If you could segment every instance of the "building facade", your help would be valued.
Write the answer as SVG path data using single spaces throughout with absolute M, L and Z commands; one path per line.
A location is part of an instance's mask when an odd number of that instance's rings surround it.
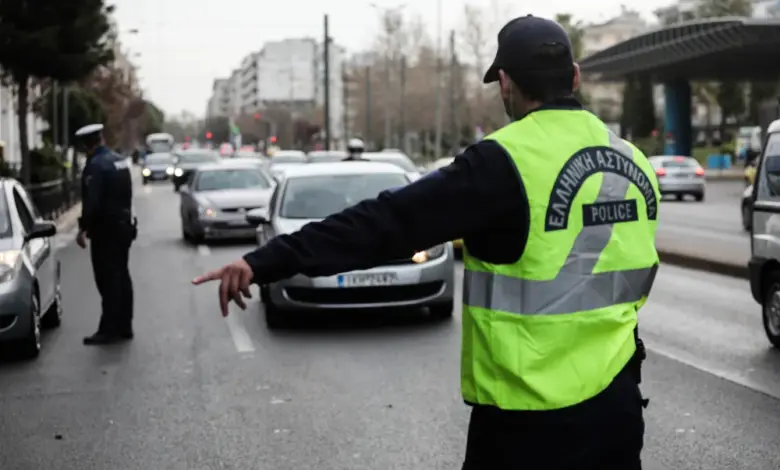
M 17 101 L 12 89 L 0 85 L 0 147 L 2 147 L 3 159 L 5 163 L 14 168 L 19 168 L 21 164 L 21 148 L 19 142 L 19 117 Z M 41 133 L 48 129 L 48 124 L 32 112 L 27 112 L 27 129 L 29 148 L 41 147 L 43 143 Z M 39 90 L 33 89 L 30 94 L 31 103 L 39 96 Z
M 207 105 L 206 118 L 225 117 L 229 116 L 231 112 L 231 96 L 230 83 L 229 79 L 215 79 L 212 86 L 212 94 Z

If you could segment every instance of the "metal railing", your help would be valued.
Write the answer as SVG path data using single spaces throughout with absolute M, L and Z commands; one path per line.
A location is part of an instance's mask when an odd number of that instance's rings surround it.
M 81 187 L 80 180 L 62 179 L 36 184 L 28 185 L 26 188 L 39 212 L 44 219 L 49 220 L 55 220 L 81 200 Z

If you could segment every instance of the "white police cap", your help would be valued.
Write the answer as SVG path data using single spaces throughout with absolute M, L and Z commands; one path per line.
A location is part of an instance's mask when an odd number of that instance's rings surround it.
M 104 129 L 104 124 L 91 124 L 83 127 L 79 129 L 75 132 L 75 136 L 81 137 L 99 132 Z

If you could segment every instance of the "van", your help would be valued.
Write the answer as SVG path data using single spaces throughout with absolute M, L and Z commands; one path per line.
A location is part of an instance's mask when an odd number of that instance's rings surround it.
M 752 207 L 751 242 L 751 258 L 748 266 L 752 297 L 762 306 L 762 314 L 764 329 L 771 344 L 780 349 L 780 120 L 775 120 L 768 126 L 766 141 L 758 165 L 750 199 Z

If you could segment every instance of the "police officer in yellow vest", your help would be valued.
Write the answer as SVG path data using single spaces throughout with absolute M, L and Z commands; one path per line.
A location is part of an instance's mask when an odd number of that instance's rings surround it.
M 497 84 L 511 123 L 462 152 L 451 165 L 398 190 L 391 190 L 290 235 L 279 236 L 242 259 L 194 280 L 195 285 L 219 279 L 223 316 L 231 299 L 243 308 L 250 283 L 264 284 L 299 274 L 320 276 L 366 268 L 454 239 L 465 239 L 462 323 L 462 396 L 472 408 L 464 470 L 553 469 L 639 470 L 644 431 L 643 408 L 647 403 L 639 392 L 640 365 L 645 353 L 637 336 L 637 314 L 647 299 L 659 262 L 654 244 L 660 196 L 652 166 L 638 149 L 617 136 L 571 97 L 581 81 L 568 36 L 558 23 L 530 16 L 513 19 L 498 33 L 498 54 L 483 81 Z

